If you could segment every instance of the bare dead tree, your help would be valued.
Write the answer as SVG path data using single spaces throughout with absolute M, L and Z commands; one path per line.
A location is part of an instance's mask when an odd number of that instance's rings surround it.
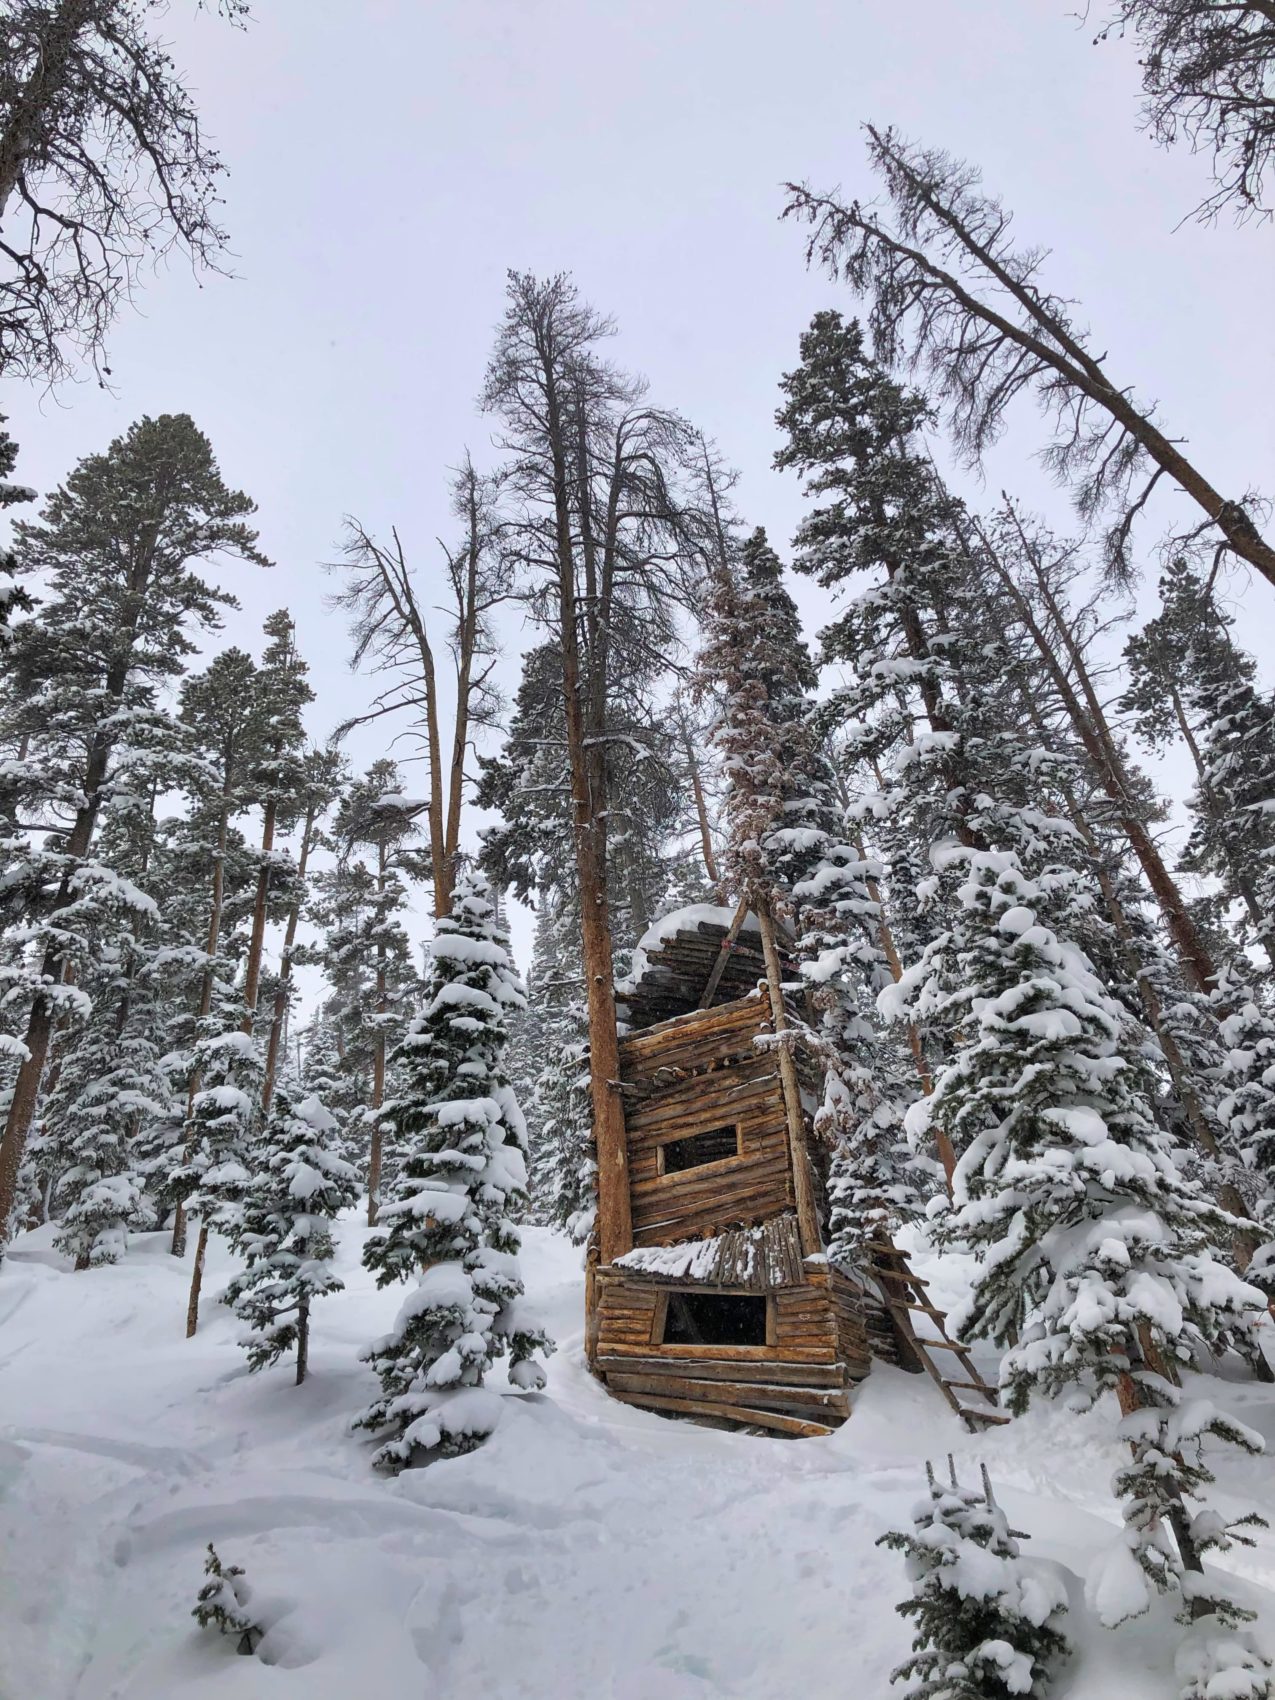
M 1264 179 L 1275 158 L 1275 0 L 1116 0 L 1096 42 L 1132 34 L 1138 48 L 1143 90 L 1142 127 L 1163 147 L 1185 141 L 1192 151 L 1210 154 L 1215 190 L 1196 208 L 1196 216 L 1207 221 L 1229 206 L 1241 220 L 1255 214 L 1269 219 L 1271 209 L 1263 201 Z
M 353 641 L 352 666 L 389 679 L 366 713 L 350 718 L 336 730 L 340 740 L 355 727 L 387 719 L 407 722 L 405 734 L 420 744 L 428 771 L 430 864 L 436 917 L 448 913 L 466 791 L 466 766 L 476 729 L 495 725 L 501 703 L 491 678 L 499 654 L 490 617 L 510 593 L 509 570 L 495 543 L 494 482 L 478 474 L 467 454 L 452 484 L 452 508 L 464 527 L 462 541 L 453 547 L 441 542 L 451 599 L 444 613 L 448 623 L 445 643 L 453 664 L 452 733 L 446 767 L 442 755 L 445 702 L 441 691 L 431 627 L 432 610 L 425 608 L 396 528 L 388 544 L 380 543 L 357 519 L 347 519 L 342 561 L 331 568 L 344 574 L 343 587 L 329 598 L 329 604 L 348 614 Z
M 0 372 L 47 380 L 63 379 L 82 358 L 102 377 L 107 374 L 105 336 L 123 301 L 129 299 L 143 265 L 178 250 L 197 268 L 221 269 L 227 239 L 215 216 L 223 165 L 203 134 L 194 103 L 171 57 L 146 28 L 148 16 L 162 9 L 152 0 L 6 0 L 0 11 Z M 235 21 L 247 17 L 246 0 L 224 0 L 218 9 Z
M 620 373 L 602 359 L 598 347 L 613 331 L 612 323 L 582 302 L 569 278 L 510 274 L 507 310 L 488 369 L 482 403 L 504 423 L 505 548 L 532 611 L 556 639 L 562 667 L 564 729 L 570 777 L 573 843 L 580 900 L 594 1126 L 597 1145 L 601 1258 L 607 1264 L 631 1245 L 630 1209 L 619 1071 L 607 866 L 609 800 L 606 752 L 611 739 L 631 736 L 609 722 L 610 694 L 617 670 L 665 666 L 676 642 L 675 609 L 688 603 L 702 555 L 703 517 L 692 518 L 674 484 L 691 460 L 696 439 L 683 420 L 648 403 L 644 384 Z
M 976 465 L 1004 429 L 1007 412 L 1019 396 L 1036 395 L 1053 427 L 1044 460 L 1059 481 L 1071 485 L 1082 519 L 1110 514 L 1105 548 L 1107 571 L 1120 583 L 1134 577 L 1129 547 L 1133 525 L 1164 477 L 1190 496 L 1206 516 L 1198 532 L 1213 536 L 1219 557 L 1232 554 L 1275 584 L 1275 550 L 1254 523 L 1261 504 L 1251 493 L 1227 499 L 1204 475 L 1158 422 L 1157 409 L 1108 376 L 1105 354 L 1094 354 L 1092 336 L 1076 322 L 1074 303 L 1046 289 L 1040 278 L 1048 251 L 1016 244 L 1011 233 L 1012 216 L 996 198 L 982 191 L 977 170 L 937 149 L 924 149 L 868 125 L 868 157 L 886 186 L 887 209 L 789 184 L 786 212 L 811 226 L 806 257 L 872 300 L 869 322 L 877 356 L 890 366 L 905 363 L 925 369 L 946 412 L 955 445 L 968 464 Z

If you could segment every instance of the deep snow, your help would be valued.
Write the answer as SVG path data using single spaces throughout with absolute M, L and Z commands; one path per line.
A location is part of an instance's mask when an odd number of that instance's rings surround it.
M 1054 1691 L 1063 1700 L 1169 1700 L 1178 1630 L 1166 1608 L 1114 1632 L 1092 1627 L 1081 1603 L 1082 1578 L 1116 1534 L 1109 1413 L 1039 1412 L 983 1437 L 965 1435 L 927 1380 L 878 1367 L 837 1436 L 797 1442 L 704 1430 L 613 1403 L 582 1368 L 580 1253 L 558 1236 L 528 1229 L 523 1261 L 529 1294 L 559 1340 L 546 1395 L 509 1398 L 498 1434 L 478 1453 L 383 1481 L 367 1465 L 374 1446 L 346 1428 L 376 1388 L 355 1352 L 391 1324 L 402 1291 L 376 1292 L 358 1262 L 364 1229 L 344 1221 L 339 1266 L 348 1290 L 316 1305 L 310 1381 L 297 1390 L 289 1363 L 250 1377 L 220 1294 L 229 1266 L 214 1248 L 197 1339 L 183 1339 L 188 1264 L 169 1257 L 164 1235 L 141 1238 L 121 1266 L 73 1274 L 45 1230 L 20 1238 L 0 1271 L 0 1689 L 2 1700 L 355 1700 L 404 1695 L 491 1700 L 886 1700 L 889 1670 L 907 1651 L 907 1627 L 891 1610 L 906 1588 L 899 1558 L 872 1543 L 888 1527 L 905 1525 L 923 1487 L 923 1461 L 952 1451 L 969 1482 L 984 1458 L 1012 1524 L 1034 1536 L 1025 1550 L 1060 1565 L 1073 1607 L 1063 1626 L 1079 1650 Z M 259 1659 L 236 1656 L 231 1640 L 199 1631 L 190 1615 L 210 1539 L 225 1562 L 243 1565 L 268 1632 Z M 1275 1509 L 1269 1459 L 1222 1464 L 1221 1510 Z M 1275 1532 L 1235 1561 L 1269 1630 L 1275 1630 Z M 1241 1381 L 1210 1391 L 1275 1445 L 1275 1394 Z M 961 1298 L 960 1260 L 922 1262 L 940 1304 Z

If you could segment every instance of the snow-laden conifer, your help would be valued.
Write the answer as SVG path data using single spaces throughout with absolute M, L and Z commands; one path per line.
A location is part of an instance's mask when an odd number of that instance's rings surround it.
M 987 1337 L 1007 1348 L 1000 1377 L 1011 1408 L 1021 1412 L 1034 1396 L 1066 1393 L 1083 1409 L 1104 1393 L 1115 1393 L 1131 1458 L 1114 1479 L 1127 1528 L 1115 1554 L 1089 1578 L 1092 1601 L 1105 1622 L 1145 1611 L 1152 1585 L 1180 1588 L 1191 1612 L 1240 1616 L 1218 1584 L 1202 1575 L 1201 1557 L 1211 1546 L 1225 1547 L 1232 1534 L 1207 1510 L 1193 1517 L 1187 1505 L 1213 1479 L 1202 1454 L 1210 1439 L 1260 1451 L 1260 1440 L 1208 1402 L 1185 1398 L 1175 1383 L 1177 1366 L 1190 1366 L 1196 1350 L 1246 1326 L 1262 1297 L 1209 1255 L 1208 1242 L 1218 1231 L 1218 1209 L 1177 1168 L 1167 1139 L 1152 1117 L 1145 1045 L 1126 1011 L 1102 989 L 1085 955 L 1050 926 L 1052 898 L 1048 880 L 1029 880 L 1010 854 L 953 852 L 953 869 L 965 870 L 958 894 L 970 918 L 945 984 L 933 973 L 938 946 L 893 994 L 933 1004 L 963 1041 L 928 1099 L 910 1114 L 945 1126 L 960 1154 L 943 1237 L 982 1259 L 970 1299 L 953 1324 L 964 1337 Z
M 224 1296 L 246 1328 L 240 1339 L 253 1371 L 269 1366 L 291 1349 L 297 1351 L 296 1380 L 299 1385 L 307 1373 L 310 1317 L 314 1299 L 343 1289 L 332 1267 L 336 1246 L 333 1229 L 336 1216 L 355 1202 L 360 1191 L 357 1173 L 332 1149 L 338 1125 L 315 1095 L 303 1095 L 284 1080 L 277 1088 L 266 1125 L 254 1155 L 256 1168 L 246 1191 L 234 1242 L 247 1267 L 233 1278 Z
M 213 1544 L 209 1542 L 205 1564 L 205 1580 L 200 1589 L 192 1613 L 201 1627 L 237 1638 L 236 1652 L 245 1655 L 253 1654 L 264 1633 L 250 1610 L 252 1591 L 241 1566 L 223 1564 Z
M 981 1492 L 961 1487 L 949 1457 L 949 1483 L 937 1478 L 932 1466 L 926 1465 L 930 1493 L 914 1509 L 912 1530 L 887 1532 L 877 1543 L 904 1552 L 913 1594 L 896 1608 L 914 1623 L 913 1655 L 892 1673 L 892 1682 L 908 1682 L 911 1700 L 1017 1700 L 1044 1695 L 1070 1647 L 1060 1625 L 1068 1604 L 1060 1577 L 1046 1566 L 1023 1558 L 1019 1547 L 1022 1534 L 1012 1530 L 992 1491 L 985 1468 Z
M 504 1067 L 508 1020 L 524 999 L 485 877 L 468 871 L 456 882 L 451 913 L 437 922 L 425 1006 L 400 1045 L 401 1086 L 383 1111 L 389 1134 L 401 1151 L 401 1165 L 378 1230 L 365 1246 L 364 1261 L 381 1285 L 417 1278 L 391 1332 L 363 1353 L 380 1379 L 382 1392 L 355 1424 L 386 1438 L 373 1462 L 392 1471 L 431 1453 L 453 1454 L 470 1450 L 489 1435 L 499 1416 L 499 1398 L 483 1385 L 494 1359 L 509 1354 L 512 1384 L 528 1391 L 544 1385 L 544 1370 L 536 1355 L 550 1343 L 524 1312 L 514 1213 L 526 1194 L 525 1128 Z
M 49 1156 L 57 1170 L 52 1202 L 53 1212 L 60 1218 L 56 1243 L 81 1269 L 121 1260 L 129 1234 L 148 1225 L 143 1176 L 138 1159 L 137 1135 L 145 1122 L 166 1116 L 172 1106 L 168 1086 L 146 1017 L 154 1012 L 154 1000 L 145 997 L 139 1012 L 131 1008 L 127 969 L 117 961 L 120 972 L 95 984 L 95 1005 L 85 1030 L 67 1058 L 45 1111 L 45 1123 L 55 1146 Z

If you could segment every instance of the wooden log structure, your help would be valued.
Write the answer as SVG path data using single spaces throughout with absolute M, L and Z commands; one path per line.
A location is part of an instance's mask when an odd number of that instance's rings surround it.
M 631 981 L 616 987 L 621 1020 L 618 1091 L 623 1107 L 632 1242 L 608 1262 L 590 1262 L 586 1331 L 591 1366 L 617 1399 L 666 1415 L 802 1438 L 828 1433 L 850 1414 L 852 1393 L 876 1357 L 934 1378 L 953 1408 L 971 1426 L 1004 1420 L 963 1350 L 947 1338 L 937 1311 L 923 1339 L 913 1326 L 913 1311 L 926 1305 L 923 1289 L 893 1245 L 859 1271 L 831 1265 L 821 1246 L 811 1110 L 819 1066 L 801 1047 L 801 1012 L 789 1000 L 791 941 L 776 920 L 734 909 L 697 906 L 667 918 L 642 941 Z

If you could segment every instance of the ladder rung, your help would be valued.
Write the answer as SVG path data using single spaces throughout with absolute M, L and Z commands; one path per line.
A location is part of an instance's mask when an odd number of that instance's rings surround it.
M 887 1301 L 889 1307 L 923 1313 L 941 1319 L 945 1318 L 947 1313 L 927 1304 L 911 1302 L 896 1298 L 892 1298 Z
M 942 1349 L 967 1354 L 967 1349 L 960 1344 L 945 1340 L 936 1340 L 914 1335 L 911 1342 L 923 1350 Z
M 956 1380 L 944 1378 L 948 1387 L 977 1391 L 992 1399 L 997 1399 L 998 1395 L 996 1389 L 990 1387 L 983 1383 Z
M 958 1411 L 963 1418 L 967 1417 L 973 1420 L 994 1425 L 1001 1425 L 1008 1424 L 1012 1419 L 1008 1414 L 992 1410 L 971 1408 L 958 1403 Z
M 910 1272 L 903 1272 L 880 1269 L 875 1269 L 870 1272 L 877 1278 L 904 1283 L 923 1288 L 927 1287 L 932 1283 Z

